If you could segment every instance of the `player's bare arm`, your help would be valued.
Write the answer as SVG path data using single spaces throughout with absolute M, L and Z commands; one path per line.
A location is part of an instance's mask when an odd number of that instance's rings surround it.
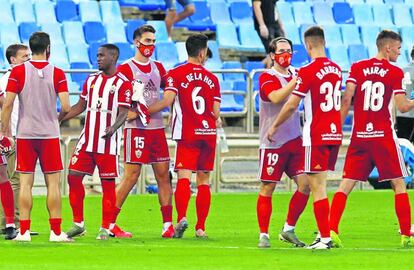
M 341 123 L 343 124 L 348 114 L 351 104 L 353 97 L 355 93 L 356 88 L 356 84 L 352 83 L 353 82 L 348 82 L 346 85 L 346 89 L 344 95 L 342 96 L 341 111 Z
M 73 118 L 77 116 L 86 110 L 87 104 L 86 100 L 85 100 L 82 98 L 80 98 L 78 102 L 73 106 L 71 107 L 69 112 L 61 119 L 60 118 L 60 122 L 66 121 Z
M 130 108 L 124 107 L 119 107 L 119 111 L 116 119 L 114 124 L 111 126 L 106 128 L 105 133 L 106 134 L 101 137 L 103 138 L 110 138 L 125 122 L 126 121 L 129 109 Z
M 214 101 L 213 106 L 213 114 L 216 120 L 218 120 L 220 117 L 220 102 Z
M 402 94 L 398 94 L 394 96 L 395 103 L 398 110 L 403 113 L 406 112 L 411 111 L 414 107 L 414 100 L 411 100 L 406 97 L 406 95 Z
M 71 108 L 69 100 L 69 93 L 67 92 L 60 92 L 59 94 L 58 92 L 58 97 L 61 103 L 61 110 L 59 114 L 58 119 L 60 121 L 67 115 Z
M 270 129 L 268 130 L 267 135 L 268 140 L 272 142 L 273 141 L 272 137 L 276 132 L 279 126 L 281 125 L 294 114 L 298 107 L 301 100 L 301 97 L 292 94 L 284 106 L 282 108 L 280 113 L 273 123 Z
M 292 92 L 294 89 L 296 85 L 296 78 L 294 77 L 288 84 L 281 88 L 275 91 L 272 91 L 268 96 L 269 100 L 273 103 L 277 104 L 285 100 L 285 98 L 289 96 Z
M 175 99 L 176 95 L 176 93 L 172 91 L 167 91 L 163 93 L 165 94 L 164 95 L 163 99 L 153 104 L 149 107 L 149 113 L 152 114 L 160 111 L 172 105 Z
M 14 101 L 17 95 L 17 94 L 12 92 L 8 92 L 7 97 L 6 95 L 5 101 L 2 108 L 1 119 L 2 128 L 1 129 L 2 134 L 7 136 L 11 136 L 10 121 L 11 115 L 13 108 Z
M 3 94 L 1 97 L 0 95 L 0 110 L 2 108 L 5 100 L 5 98 Z

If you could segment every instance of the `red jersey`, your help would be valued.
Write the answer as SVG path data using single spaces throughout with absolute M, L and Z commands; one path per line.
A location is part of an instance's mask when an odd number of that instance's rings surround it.
M 186 63 L 175 68 L 169 71 L 167 75 L 167 80 L 165 91 L 171 91 L 175 92 L 177 96 L 174 103 L 172 125 L 172 138 L 176 140 L 184 139 L 189 140 L 196 140 L 208 137 L 216 137 L 216 120 L 213 111 L 213 107 L 214 101 L 221 101 L 219 82 L 217 77 L 200 65 L 190 63 Z
M 107 139 L 101 138 L 105 133 L 105 129 L 114 124 L 118 114 L 118 107 L 125 107 L 129 108 L 131 103 L 132 87 L 130 82 L 126 79 L 124 75 L 118 72 L 114 76 L 108 77 L 99 72 L 89 76 L 84 85 L 81 96 L 87 103 L 87 110 L 84 128 L 78 141 L 77 150 L 82 150 L 88 152 L 116 155 L 119 154 L 121 144 L 122 130 L 120 127 L 111 138 Z
M 305 116 L 305 122 L 303 130 L 303 146 L 320 145 L 340 145 L 342 138 L 341 117 L 340 113 L 341 99 L 341 90 L 342 72 L 339 66 L 325 57 L 315 59 L 310 63 L 299 70 L 296 87 L 292 94 L 304 98 Z
M 354 117 L 352 135 L 351 139 L 388 139 L 397 138 L 394 128 L 392 117 L 393 102 L 392 101 L 393 95 L 402 94 L 406 94 L 402 86 L 402 82 L 404 75 L 403 71 L 399 68 L 393 65 L 386 60 L 381 60 L 374 58 L 355 62 L 351 67 L 350 75 L 346 83 L 352 83 L 357 85 L 354 96 Z

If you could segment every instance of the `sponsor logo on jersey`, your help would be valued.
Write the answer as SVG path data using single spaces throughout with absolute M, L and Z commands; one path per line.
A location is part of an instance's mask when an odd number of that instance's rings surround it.
M 202 123 L 204 127 L 204 128 L 208 129 L 209 127 L 208 122 L 205 120 L 203 120 Z
M 369 132 L 373 131 L 374 127 L 373 129 L 373 124 L 374 123 L 371 122 L 367 123 L 366 127 L 366 131 Z
M 331 123 L 330 128 L 331 128 L 331 132 L 334 133 L 338 132 L 337 131 L 337 128 L 335 124 L 333 123 Z
M 182 163 L 180 163 L 182 162 L 178 163 L 177 167 L 183 167 Z
M 313 168 L 316 169 L 321 169 L 322 168 L 320 164 L 318 164 Z
M 272 175 L 274 171 L 274 168 L 270 166 L 268 166 L 266 170 L 268 175 Z

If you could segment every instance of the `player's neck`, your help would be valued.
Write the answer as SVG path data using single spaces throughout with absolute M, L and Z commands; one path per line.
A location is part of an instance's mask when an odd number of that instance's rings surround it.
M 284 75 L 288 75 L 289 73 L 288 69 L 286 68 L 284 68 L 276 64 L 272 67 L 272 68 L 279 73 Z
M 311 59 L 321 58 L 325 58 L 326 57 L 325 48 L 316 48 L 310 52 L 310 55 Z
M 46 55 L 44 54 L 33 54 L 31 58 L 31 60 L 38 61 L 46 61 L 47 59 Z
M 381 52 L 378 52 L 378 53 L 375 58 L 379 60 L 385 60 L 389 61 L 389 59 L 386 55 Z
M 187 62 L 193 64 L 198 65 L 202 65 L 202 63 L 197 59 L 199 58 L 189 57 Z
M 102 70 L 102 72 L 105 76 L 110 77 L 111 77 L 115 75 L 117 71 L 116 66 L 112 66 L 114 67 L 111 67 L 107 70 Z
M 138 53 L 136 54 L 135 55 L 134 60 L 135 60 L 140 63 L 144 63 L 142 64 L 148 63 L 150 59 Z

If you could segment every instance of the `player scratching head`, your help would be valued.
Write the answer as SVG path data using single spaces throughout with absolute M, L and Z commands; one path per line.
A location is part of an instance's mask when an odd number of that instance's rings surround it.
M 274 39 L 270 42 L 269 49 L 269 55 L 273 62 L 273 68 L 279 72 L 284 74 L 288 72 L 288 67 L 290 66 L 292 57 L 292 44 L 291 40 L 288 39 L 283 37 L 279 37 L 275 39 Z
M 186 49 L 188 56 L 188 62 L 193 64 L 204 65 L 211 54 L 211 51 L 209 54 L 208 44 L 207 46 L 208 41 L 208 37 L 206 35 L 202 34 L 194 34 L 190 36 L 189 36 L 185 43 Z
M 378 35 L 376 40 L 377 50 L 378 48 L 378 53 L 376 57 L 378 59 L 385 59 L 392 62 L 396 62 L 398 57 L 400 54 L 400 52 L 402 40 L 401 36 L 397 33 L 393 31 L 389 30 L 382 30 Z
M 48 60 L 50 56 L 50 38 L 48 34 L 44 32 L 35 32 L 30 36 L 29 41 L 29 46 L 32 53 L 32 59 L 35 60 Z
M 112 44 L 105 44 L 101 46 L 98 48 L 97 59 L 98 69 L 103 72 L 104 75 L 109 76 L 113 76 L 117 71 L 116 67 L 118 58 L 119 58 L 119 48 L 116 46 Z
M 28 47 L 26 45 L 22 44 L 13 44 L 9 46 L 8 46 L 6 50 L 6 58 L 11 67 L 20 64 L 29 60 L 30 58 L 30 51 Z
M 135 45 L 137 49 L 136 51 L 135 58 L 137 61 L 145 63 L 149 61 L 149 59 L 152 55 L 155 49 L 155 41 L 156 43 L 155 35 L 156 31 L 153 26 L 149 25 L 142 25 L 142 26 L 136 29 L 133 34 L 134 45 Z
M 318 26 L 312 26 L 305 31 L 304 36 L 305 46 L 309 56 L 313 59 L 320 57 L 326 57 L 325 48 L 325 39 L 324 32 L 322 28 Z

